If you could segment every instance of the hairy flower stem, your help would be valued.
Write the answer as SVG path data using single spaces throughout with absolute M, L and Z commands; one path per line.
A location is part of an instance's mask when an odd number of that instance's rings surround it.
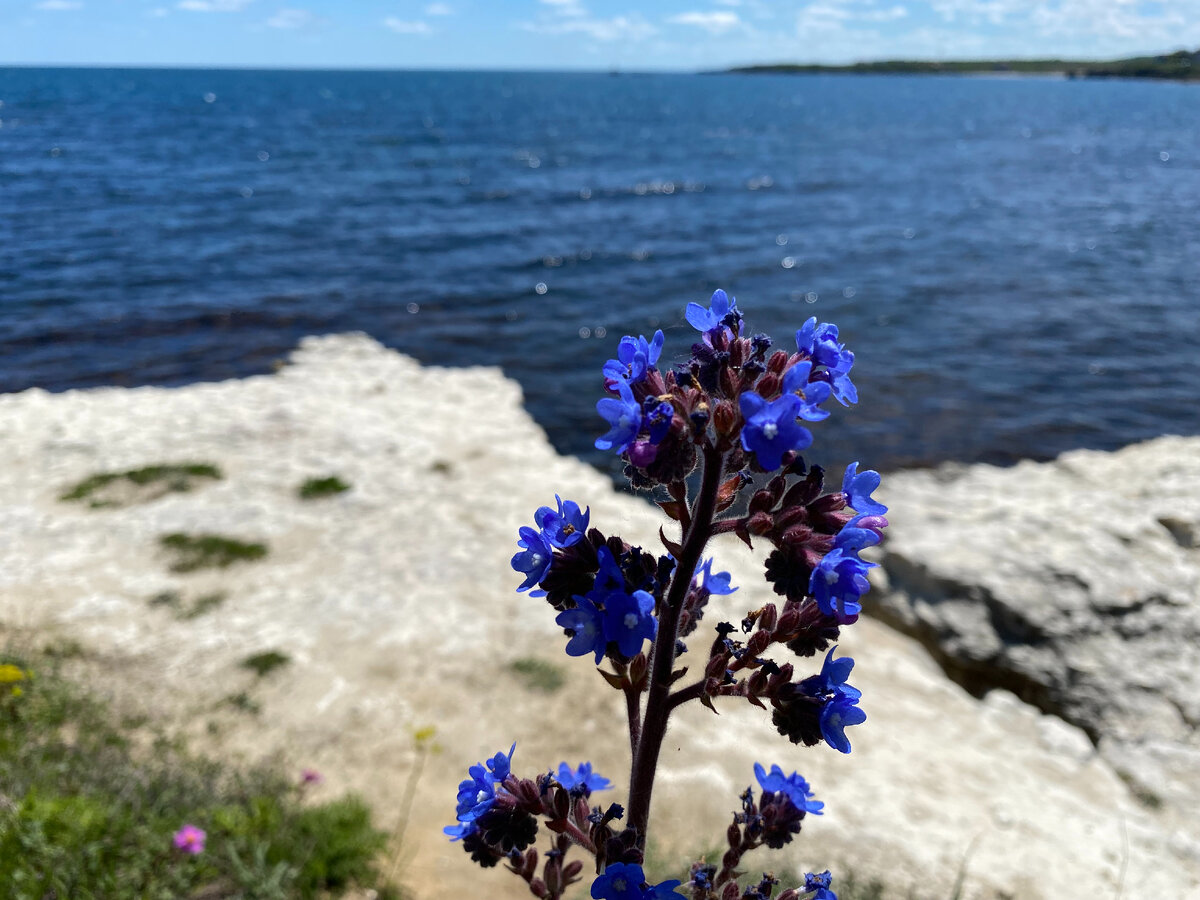
M 707 444 L 703 449 L 703 474 L 700 490 L 693 503 L 690 520 L 665 603 L 661 612 L 654 648 L 650 684 L 644 717 L 631 772 L 628 824 L 636 830 L 639 847 L 645 849 L 654 776 L 671 709 L 670 690 L 680 616 L 698 564 L 711 535 L 718 491 L 724 464 L 724 454 Z

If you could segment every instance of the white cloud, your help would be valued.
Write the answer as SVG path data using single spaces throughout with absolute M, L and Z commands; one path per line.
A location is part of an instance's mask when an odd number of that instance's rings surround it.
M 445 3 L 436 2 L 429 5 L 425 8 L 425 14 L 429 16 L 449 16 L 454 14 L 454 9 Z
M 284 30 L 300 29 L 310 24 L 315 20 L 312 13 L 306 10 L 298 9 L 280 9 L 266 21 L 267 27 Z
M 245 8 L 253 0 L 181 0 L 176 6 L 182 10 L 201 12 L 237 12 Z
M 388 17 L 383 20 L 383 25 L 398 34 L 407 35 L 428 35 L 432 33 L 432 30 L 426 22 L 419 20 L 402 20 L 396 17 Z
M 670 23 L 688 25 L 702 28 L 714 35 L 721 34 L 739 26 L 741 22 L 736 12 L 728 11 L 715 11 L 703 12 L 693 11 L 677 14 L 666 20 Z
M 887 9 L 877 10 L 866 10 L 855 17 L 862 21 L 877 22 L 895 21 L 906 17 L 910 14 L 908 8 L 902 5 L 898 4 Z
M 35 5 L 35 9 L 50 11 L 63 11 L 76 10 L 82 8 L 84 4 L 78 0 L 43 0 Z
M 598 41 L 609 42 L 619 40 L 640 41 L 658 32 L 655 27 L 638 16 L 617 16 L 610 19 L 597 19 L 584 16 L 566 18 L 556 21 L 543 21 L 521 24 L 523 29 L 537 33 L 554 34 L 584 34 Z
M 541 3 L 552 8 L 557 13 L 562 16 L 583 17 L 587 15 L 587 12 L 580 0 L 540 0 Z
M 150 10 L 145 14 L 152 18 L 162 18 L 169 15 L 169 11 L 163 7 L 158 7 Z

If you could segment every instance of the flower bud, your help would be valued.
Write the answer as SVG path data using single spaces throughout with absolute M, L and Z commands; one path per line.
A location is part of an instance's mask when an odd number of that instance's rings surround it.
M 751 515 L 747 521 L 747 529 L 751 534 L 760 535 L 768 535 L 773 529 L 774 525 L 774 521 L 771 515 L 766 512 L 758 512 Z
M 738 900 L 740 893 L 740 889 L 736 882 L 732 881 L 726 884 L 722 892 L 722 900 Z
M 770 356 L 767 363 L 768 371 L 773 374 L 778 375 L 782 375 L 787 366 L 789 359 L 789 354 L 779 349 Z
M 773 374 L 768 373 L 761 378 L 755 386 L 755 392 L 767 400 L 774 400 L 780 395 L 781 389 L 781 381 L 779 377 Z
M 758 626 L 760 629 L 768 632 L 773 630 L 778 620 L 778 611 L 776 605 L 772 603 L 768 603 L 761 609 L 758 619 Z
M 749 639 L 746 644 L 746 652 L 751 656 L 756 656 L 762 653 L 771 642 L 771 636 L 769 632 L 760 630 L 755 632 Z
M 713 412 L 713 425 L 719 439 L 731 439 L 737 426 L 738 415 L 731 402 L 722 400 L 717 403 Z
M 529 883 L 529 889 L 536 897 L 543 898 L 550 896 L 545 883 L 539 878 L 534 878 Z

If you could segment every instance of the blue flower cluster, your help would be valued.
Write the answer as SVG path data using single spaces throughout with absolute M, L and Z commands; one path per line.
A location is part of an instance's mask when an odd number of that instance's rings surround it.
M 678 880 L 668 880 L 652 886 L 647 885 L 643 869 L 640 865 L 624 863 L 611 863 L 594 881 L 591 887 L 591 897 L 595 900 L 665 900 L 683 897 L 675 889 L 682 883 Z
M 635 396 L 634 386 L 642 385 L 655 370 L 664 342 L 663 332 L 659 329 L 651 342 L 643 336 L 624 336 L 618 347 L 618 358 L 608 360 L 603 369 L 606 387 L 619 396 L 602 398 L 597 404 L 597 411 L 609 424 L 609 432 L 594 441 L 598 449 L 613 450 L 618 454 L 629 452 L 636 458 L 636 465 L 650 465 L 657 452 L 657 447 L 669 432 L 675 408 L 661 396 L 640 389 L 641 399 Z M 636 441 L 644 431 L 646 440 Z
M 857 705 L 862 693 L 846 682 L 854 665 L 854 660 L 850 657 L 834 658 L 835 646 L 827 654 L 818 678 L 816 695 L 822 700 L 819 722 L 821 733 L 828 744 L 846 755 L 851 752 L 851 746 L 844 732 L 844 728 L 865 722 L 867 714 Z
M 511 774 L 511 759 L 515 749 L 515 742 L 507 754 L 500 752 L 484 763 L 477 763 L 468 769 L 469 777 L 460 783 L 457 796 L 456 815 L 459 824 L 445 827 L 443 832 L 456 842 L 474 833 L 478 828 L 477 821 L 493 808 L 497 801 L 497 787 Z
M 644 590 L 624 591 L 624 578 L 611 552 L 606 546 L 597 550 L 599 569 L 593 589 L 585 596 L 575 596 L 575 608 L 563 611 L 556 618 L 556 623 L 572 634 L 565 650 L 570 656 L 583 656 L 593 652 L 598 665 L 612 643 L 623 657 L 631 658 L 639 653 L 645 640 L 653 640 L 657 632 L 657 620 L 654 614 L 656 602 L 654 596 Z
M 534 517 L 539 530 L 525 526 L 520 528 L 518 544 L 523 550 L 512 557 L 511 564 L 513 569 L 526 575 L 524 582 L 517 588 L 519 592 L 528 590 L 543 580 L 550 569 L 554 558 L 554 549 L 565 550 L 583 539 L 587 530 L 590 516 L 590 507 L 582 512 L 576 502 L 563 500 L 556 494 L 557 508 L 540 507 Z M 540 596 L 542 592 L 532 592 L 530 596 Z
M 882 538 L 881 528 L 888 524 L 882 517 L 888 508 L 873 499 L 870 494 L 880 483 L 879 473 L 869 470 L 858 474 L 856 461 L 847 467 L 843 480 L 842 491 L 848 505 L 860 513 L 848 521 L 835 537 L 833 547 L 812 571 L 808 589 L 824 614 L 836 617 L 842 624 L 855 622 L 862 609 L 860 599 L 871 587 L 865 573 L 878 564 L 861 560 L 857 551 L 879 544 Z
M 711 333 L 722 330 L 730 337 L 741 335 L 742 316 L 736 305 L 736 299 L 731 297 L 723 290 L 717 289 L 710 298 L 710 307 L 706 308 L 695 302 L 689 303 L 685 311 L 685 317 L 692 326 L 705 335 L 705 339 L 711 344 Z
M 778 765 L 773 765 L 768 773 L 760 763 L 755 763 L 754 770 L 760 786 L 764 792 L 783 794 L 797 809 L 809 814 L 822 815 L 824 803 L 812 799 L 813 794 L 807 781 L 796 772 L 786 776 Z
M 854 360 L 854 354 L 845 349 L 845 345 L 838 342 L 838 329 L 836 325 L 825 323 L 818 324 L 816 318 L 812 316 L 795 335 L 798 351 L 812 360 L 819 369 L 812 377 L 829 383 L 833 394 L 844 406 L 857 402 L 857 391 L 849 376 Z
M 838 900 L 837 895 L 831 890 L 832 874 L 827 870 L 819 874 L 807 873 L 805 877 L 804 892 L 816 892 L 809 900 Z
M 561 762 L 556 773 L 552 771 L 551 776 L 564 788 L 572 793 L 587 797 L 594 791 L 608 790 L 611 786 L 610 780 L 594 772 L 590 762 L 581 762 L 576 769 L 572 769 L 566 762 Z
M 829 412 L 820 406 L 832 395 L 845 405 L 857 401 L 857 392 L 849 377 L 854 358 L 852 353 L 837 342 L 838 330 L 835 325 L 824 323 L 818 325 L 814 316 L 795 334 L 799 359 L 784 372 L 781 397 L 769 401 L 754 391 L 743 392 L 739 398 L 739 406 L 745 422 L 741 437 L 743 449 L 754 454 L 757 464 L 766 471 L 773 471 L 781 467 L 784 454 L 804 450 L 812 444 L 813 435 L 799 420 L 818 421 L 828 418 Z

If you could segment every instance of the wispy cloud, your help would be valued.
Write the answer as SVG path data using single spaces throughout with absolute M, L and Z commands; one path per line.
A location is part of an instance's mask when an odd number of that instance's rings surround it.
M 622 40 L 639 41 L 656 34 L 658 29 L 638 16 L 617 16 L 609 19 L 599 19 L 586 17 L 565 19 L 557 22 L 541 22 L 523 23 L 521 27 L 532 32 L 550 34 L 584 34 L 598 41 L 607 42 Z
M 672 16 L 667 19 L 669 23 L 693 26 L 701 28 L 714 35 L 722 34 L 741 25 L 741 21 L 737 13 L 730 11 L 689 11 Z
M 406 35 L 418 35 L 425 36 L 431 34 L 432 30 L 428 23 L 421 20 L 405 20 L 389 16 L 383 20 L 383 25 L 397 34 Z
M 453 8 L 446 3 L 436 2 L 428 5 L 425 9 L 425 14 L 429 16 L 450 16 L 454 14 Z
M 560 15 L 580 17 L 587 15 L 587 12 L 580 0 L 540 0 L 541 3 L 552 8 Z
M 547 15 L 540 16 L 536 21 L 520 23 L 520 27 L 530 32 L 546 34 L 580 34 L 588 36 L 597 42 L 628 41 L 641 41 L 657 33 L 658 29 L 639 15 L 620 15 L 608 18 L 594 17 L 580 0 L 539 0 L 542 4 L 550 8 Z
M 49 11 L 64 11 L 77 10 L 82 8 L 84 4 L 78 0 L 42 0 L 35 5 L 35 9 Z
M 315 18 L 311 12 L 301 9 L 280 9 L 265 22 L 266 26 L 272 28 L 283 30 L 292 30 L 304 28 L 314 22 Z
M 245 8 L 253 0 L 181 0 L 176 6 L 182 10 L 201 12 L 237 12 Z

